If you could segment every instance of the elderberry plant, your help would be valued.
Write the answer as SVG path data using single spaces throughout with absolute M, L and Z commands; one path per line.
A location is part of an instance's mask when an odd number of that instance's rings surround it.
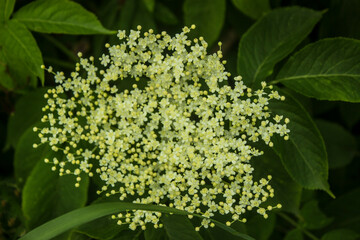
M 48 144 L 54 152 L 61 151 L 66 157 L 61 161 L 55 158 L 45 159 L 60 176 L 73 173 L 76 177 L 76 188 L 81 180 L 80 173 L 84 172 L 91 177 L 95 175 L 101 179 L 102 186 L 97 193 L 107 196 L 117 195 L 120 201 L 131 201 L 135 203 L 161 205 L 187 211 L 190 219 L 194 213 L 204 216 L 200 227 L 214 226 L 210 219 L 216 214 L 227 215 L 231 220 L 225 224 L 230 225 L 235 221 L 245 221 L 244 213 L 253 209 L 267 219 L 267 211 L 282 207 L 266 205 L 266 200 L 274 196 L 274 191 L 269 183 L 271 175 L 257 181 L 253 179 L 252 159 L 264 153 L 251 144 L 261 140 L 272 148 L 271 136 L 277 134 L 288 140 L 287 118 L 272 114 L 268 106 L 270 100 L 286 100 L 263 81 L 259 90 L 254 91 L 244 85 L 240 76 L 233 77 L 234 87 L 225 84 L 232 75 L 225 71 L 221 48 L 215 54 L 207 54 L 207 42 L 202 37 L 190 41 L 187 36 L 194 25 L 171 37 L 165 32 L 155 35 L 151 29 L 142 34 L 140 26 L 127 35 L 125 31 L 118 31 L 119 44 L 112 46 L 106 44 L 109 53 L 100 57 L 101 69 L 95 66 L 93 57 L 85 58 L 79 53 L 80 60 L 70 78 L 66 78 L 63 72 L 54 72 L 50 66 L 47 71 L 54 74 L 57 85 L 44 96 L 47 100 L 42 121 L 48 126 L 34 129 L 39 135 L 40 143 L 33 145 Z M 138 227 L 145 229 L 146 223 L 152 223 L 155 228 L 163 226 L 159 221 L 161 212 L 136 210 L 112 216 L 120 224 L 128 224 L 133 231 Z M 129 85 L 123 89 L 124 82 Z

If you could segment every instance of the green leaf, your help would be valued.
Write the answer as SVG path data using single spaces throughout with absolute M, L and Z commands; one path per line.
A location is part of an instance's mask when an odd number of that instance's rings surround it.
M 324 39 L 307 46 L 292 56 L 279 72 L 276 82 L 281 82 L 286 86 L 306 96 L 316 98 L 322 100 L 338 100 L 352 102 L 360 102 L 360 92 L 357 90 L 360 89 L 360 40 L 341 38 L 334 38 L 332 39 Z
M 225 18 L 225 14 L 226 2 L 225 0 L 186 0 L 183 5 L 185 25 L 190 26 L 195 23 L 197 29 L 193 31 L 198 35 L 203 36 L 206 42 L 211 46 L 218 38 L 223 26 Z
M 139 237 L 143 231 L 139 229 L 134 231 L 129 229 L 124 231 L 123 231 L 118 235 L 114 238 L 111 240 L 138 240 L 143 239 Z
M 306 203 L 301 210 L 301 217 L 302 215 L 304 221 L 303 226 L 308 229 L 319 229 L 324 227 L 330 224 L 334 219 L 332 218 L 328 218 L 320 209 L 318 205 L 318 201 L 317 200 L 313 200 L 311 201 Z
M 285 238 L 283 239 L 286 240 L 301 240 L 305 239 L 303 237 L 302 230 L 300 229 L 294 229 L 292 230 L 286 234 Z
M 170 213 L 182 215 L 189 215 L 188 212 L 172 208 L 161 206 L 140 204 L 121 202 L 114 202 L 110 203 L 104 203 L 96 204 L 81 208 L 65 214 L 44 224 L 41 226 L 31 231 L 18 240 L 45 240 L 49 239 L 77 226 L 108 215 L 126 211 L 127 210 L 134 210 L 138 209 L 141 210 L 156 211 L 164 213 Z M 217 221 L 212 220 L 217 226 L 237 236 L 241 237 L 247 240 L 255 240 L 245 234 L 240 233 L 229 227 Z M 201 218 L 201 216 L 196 214 L 192 214 L 195 216 Z
M 202 238 L 200 234 L 199 233 L 195 231 L 194 227 L 190 221 L 187 216 L 175 215 L 165 215 L 163 216 L 162 217 L 162 221 L 164 225 L 164 227 L 170 240 L 201 240 Z
M 81 175 L 80 187 L 76 188 L 74 185 L 76 181 L 74 175 L 65 175 L 60 177 L 58 173 L 51 171 L 51 165 L 40 161 L 37 164 L 26 181 L 23 191 L 22 200 L 22 206 L 24 214 L 26 220 L 26 224 L 29 229 L 36 227 L 53 218 L 80 207 L 84 206 L 87 200 L 88 177 L 85 175 Z M 61 161 L 61 158 L 57 158 Z
M 13 80 L 10 75 L 6 60 L 2 49 L 0 49 L 0 85 L 4 87 L 5 88 L 10 90 L 14 88 L 14 84 Z
M 218 240 L 216 239 L 229 240 L 236 240 L 249 239 L 247 238 L 233 235 L 223 229 L 217 227 L 213 228 L 209 227 L 211 228 L 203 229 L 206 231 L 202 231 L 202 234 L 205 239 Z M 231 228 L 236 230 L 237 232 L 245 234 L 248 234 L 246 230 L 246 224 L 239 221 L 235 221 L 232 225 L 231 223 Z M 229 218 L 225 216 L 217 216 L 218 221 L 225 222 L 229 220 Z M 205 233 L 206 234 L 208 235 L 206 237 Z M 252 236 L 251 239 L 253 239 Z
M 155 18 L 159 21 L 164 24 L 171 25 L 175 25 L 179 23 L 177 16 L 166 6 L 160 2 L 156 2 L 154 13 Z
M 325 142 L 328 155 L 329 164 L 329 168 L 336 168 L 343 167 L 350 163 L 355 156 L 357 149 L 357 143 L 355 137 L 351 133 L 344 129 L 341 125 L 327 121 L 323 120 L 317 120 L 316 123 L 323 137 Z
M 148 10 L 149 12 L 153 12 L 154 10 L 155 4 L 155 0 L 143 0 L 144 4 Z
M 310 189 L 319 189 L 327 191 L 331 195 L 327 181 L 328 175 L 328 165 L 326 149 L 324 142 L 320 133 L 312 119 L 308 113 L 298 101 L 289 94 L 285 92 L 280 93 L 286 97 L 285 101 L 277 101 L 271 102 L 270 108 L 275 114 L 282 115 L 290 119 L 290 123 L 287 125 L 290 131 L 289 135 L 290 137 L 288 141 L 285 141 L 281 138 L 277 136 L 274 137 L 274 149 L 280 157 L 281 161 L 291 177 L 299 184 L 305 188 Z
M 152 15 L 146 7 L 143 1 L 139 0 L 133 0 L 131 1 L 126 1 L 123 6 L 120 17 L 118 28 L 124 30 L 128 31 L 132 29 L 136 29 L 137 25 L 141 25 L 144 30 L 152 29 L 156 32 L 156 25 Z M 115 40 L 118 41 L 118 39 Z
M 253 237 L 257 240 L 265 240 L 269 239 L 270 236 L 274 230 L 276 221 L 276 217 L 274 213 L 269 213 L 269 215 L 268 219 L 266 219 L 262 216 L 258 214 L 251 218 L 249 220 L 246 224 L 247 231 L 249 235 Z
M 82 225 L 77 228 L 76 231 L 84 234 L 90 237 L 95 239 L 108 240 L 112 239 L 124 230 L 128 229 L 128 226 L 124 225 L 120 225 L 120 227 L 117 223 L 116 220 L 112 220 L 110 216 L 106 216 L 92 221 L 88 223 Z
M 72 231 L 70 235 L 67 240 L 89 240 L 89 237 L 83 234 L 73 231 Z
M 84 234 L 92 238 L 96 239 L 107 240 L 114 239 L 114 237 L 118 235 L 124 231 L 129 229 L 127 225 L 118 225 L 116 220 L 112 220 L 110 216 L 105 216 L 100 218 L 99 218 L 84 224 L 75 229 L 76 232 L 79 232 Z M 92 204 L 96 204 L 106 202 L 118 202 L 119 198 L 115 196 L 111 196 L 109 197 L 99 198 L 93 202 L 92 203 Z
M 340 240 L 338 239 L 345 240 L 354 240 L 359 239 L 360 235 L 358 233 L 348 229 L 335 229 L 325 234 L 321 239 L 322 240 Z
M 243 78 L 244 83 L 250 87 L 258 87 L 263 80 L 268 76 L 272 74 L 275 64 L 284 58 L 295 49 L 295 48 L 311 31 L 315 25 L 321 18 L 321 13 L 313 10 L 297 7 L 275 9 L 256 22 L 242 37 L 239 44 L 237 68 L 239 73 Z
M 146 231 L 145 229 L 144 234 L 145 240 L 163 240 L 168 239 L 165 232 L 164 228 L 157 228 L 157 229 L 153 227 L 153 226 L 149 224 L 149 226 L 146 226 Z
M 146 226 L 146 231 L 145 229 L 144 234 L 145 240 L 163 240 L 168 239 L 165 232 L 164 228 L 159 228 L 155 229 L 154 227 L 150 225 L 151 226 Z
M 246 15 L 254 19 L 258 19 L 259 18 L 266 13 L 270 11 L 270 7 L 269 0 L 232 0 L 232 3 L 242 12 Z
M 22 134 L 31 126 L 36 123 L 40 121 L 42 116 L 43 116 L 42 107 L 44 107 L 46 103 L 46 99 L 43 97 L 47 90 L 44 88 L 40 88 L 23 96 L 16 102 L 15 109 L 14 113 L 11 114 L 8 121 L 7 136 L 7 145 L 12 146 L 16 149 L 17 144 Z
M 79 34 L 114 34 L 115 32 L 104 28 L 93 13 L 89 12 L 77 3 L 66 0 L 38 0 L 30 3 L 21 8 L 15 13 L 13 18 L 21 22 L 30 29 L 34 31 L 46 33 L 54 33 Z
M 0 22 L 2 22 L 8 20 L 13 11 L 15 3 L 15 0 L 0 0 Z
M 17 21 L 12 20 L 7 22 L 2 26 L 0 26 L 0 45 L 3 49 L 6 61 L 11 65 L 17 66 L 21 64 L 20 66 L 24 67 L 29 73 L 40 78 L 43 85 L 44 81 L 44 71 L 40 67 L 43 63 L 42 55 L 38 47 L 36 42 L 31 33 L 27 30 L 25 26 Z M 23 71 L 22 69 L 18 69 L 18 71 Z
M 282 206 L 281 210 L 282 210 L 298 215 L 299 211 L 302 190 L 301 186 L 292 179 L 284 168 L 280 159 L 273 150 L 266 146 L 261 148 L 264 152 L 264 155 L 258 157 L 252 160 L 252 165 L 254 168 L 254 178 L 259 179 L 271 174 L 272 178 L 270 184 L 274 189 L 274 197 L 267 200 L 266 204 L 274 206 L 280 203 Z
M 47 144 L 39 145 L 38 148 L 34 149 L 33 146 L 34 143 L 39 143 L 40 141 L 39 137 L 38 137 L 36 132 L 32 131 L 34 130 L 30 126 L 20 138 L 16 150 L 15 148 L 14 162 L 14 166 L 15 178 L 19 186 L 22 187 L 33 169 L 39 161 L 43 160 L 50 150 L 50 148 Z M 41 124 L 36 124 L 37 128 Z

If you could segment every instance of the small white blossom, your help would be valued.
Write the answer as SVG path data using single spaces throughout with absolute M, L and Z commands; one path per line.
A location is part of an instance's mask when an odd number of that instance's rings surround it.
M 67 159 L 60 164 L 53 159 L 54 170 L 60 169 L 60 173 L 79 175 L 82 171 L 90 176 L 96 173 L 104 184 L 99 193 L 105 192 L 106 196 L 117 194 L 121 200 L 127 200 L 131 195 L 136 203 L 165 205 L 203 215 L 202 227 L 214 226 L 210 219 L 216 213 L 227 215 L 234 221 L 246 221 L 240 218 L 245 212 L 254 208 L 266 218 L 266 210 L 272 210 L 272 205 L 266 208 L 260 207 L 269 197 L 274 197 L 274 191 L 269 184 L 270 177 L 254 181 L 252 174 L 254 170 L 251 164 L 253 158 L 263 153 L 250 145 L 262 139 L 267 145 L 272 146 L 271 138 L 275 133 L 288 139 L 287 118 L 277 115 L 273 116 L 266 105 L 273 99 L 283 99 L 278 93 L 262 83 L 262 88 L 254 92 L 243 84 L 240 76 L 234 77 L 235 87 L 219 86 L 220 82 L 227 81 L 230 75 L 225 69 L 220 59 L 222 55 L 221 50 L 211 56 L 206 53 L 207 44 L 203 38 L 188 40 L 186 34 L 191 30 L 185 26 L 182 33 L 172 37 L 165 33 L 155 35 L 151 29 L 141 36 L 140 28 L 126 36 L 125 31 L 119 31 L 117 37 L 124 41 L 114 46 L 106 45 L 110 55 L 103 54 L 100 60 L 104 68 L 98 72 L 93 62 L 93 58 L 87 59 L 80 57 L 80 63 L 76 65 L 76 71 L 71 74 L 72 79 L 66 80 L 61 72 L 54 75 L 59 86 L 49 90 L 45 96 L 48 100 L 42 120 L 50 125 L 40 130 L 40 135 L 41 143 L 48 143 L 54 151 L 63 151 Z M 146 223 L 153 223 L 155 227 L 162 227 L 159 223 L 160 213 L 137 210 L 127 214 L 113 217 L 119 224 L 128 223 L 130 229 L 145 228 Z M 87 74 L 80 75 L 81 67 Z

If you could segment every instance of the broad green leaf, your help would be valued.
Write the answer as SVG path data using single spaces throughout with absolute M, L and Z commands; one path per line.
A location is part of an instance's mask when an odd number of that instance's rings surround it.
M 140 204 L 121 202 L 114 202 L 110 203 L 101 203 L 92 205 L 78 209 L 74 210 L 59 217 L 55 219 L 51 220 L 39 227 L 31 231 L 18 240 L 46 240 L 56 236 L 64 232 L 80 225 L 105 216 L 122 212 L 129 210 L 133 210 L 140 209 L 138 210 L 156 211 L 164 213 L 170 213 L 187 216 L 190 213 L 178 209 L 161 206 Z M 217 227 L 221 228 L 226 231 L 244 239 L 249 240 L 254 240 L 254 239 L 245 234 L 240 233 L 229 227 L 217 221 L 213 220 Z M 192 214 L 195 216 L 201 218 L 201 216 L 196 214 Z
M 306 96 L 316 98 L 322 100 L 336 100 L 352 102 L 360 102 L 360 92 L 357 90 L 360 89 L 360 40 L 341 38 L 334 38 L 332 39 L 324 39 L 308 45 L 290 58 L 280 71 L 276 78 L 276 82 L 280 82 L 286 86 Z
M 148 224 L 151 226 L 146 226 L 146 231 L 145 229 L 144 234 L 145 240 L 163 240 L 168 239 L 165 232 L 164 228 L 159 228 L 155 229 L 152 225 Z
M 311 31 L 315 25 L 321 18 L 321 13 L 313 10 L 297 7 L 291 7 L 287 8 L 280 8 L 272 11 L 256 22 L 242 37 L 239 44 L 237 68 L 239 73 L 243 78 L 245 84 L 250 87 L 258 87 L 261 81 L 265 80 L 266 77 L 272 74 L 275 64 L 284 58 L 295 49 L 295 48 Z
M 238 240 L 249 239 L 247 238 L 242 237 L 238 236 L 235 236 L 232 234 L 223 229 L 216 227 L 212 228 L 210 227 L 206 229 L 203 228 L 201 232 L 204 239 L 208 239 L 215 240 L 219 239 L 226 240 Z M 243 223 L 239 221 L 235 221 L 232 225 L 231 223 L 231 228 L 235 230 L 240 233 L 247 234 L 248 234 L 246 228 L 246 223 Z M 217 216 L 217 220 L 221 222 L 224 222 L 229 221 L 229 217 L 221 215 L 222 216 Z M 251 239 L 253 239 L 252 236 Z
M 19 186 L 23 186 L 27 178 L 33 169 L 39 161 L 43 160 L 50 150 L 49 144 L 45 144 L 39 145 L 36 149 L 32 148 L 34 143 L 39 143 L 40 141 L 38 135 L 37 137 L 38 133 L 34 132 L 32 126 L 25 131 L 25 132 L 20 138 L 15 150 L 14 161 L 14 166 L 15 178 Z M 36 124 L 36 126 L 40 127 L 40 124 Z
M 185 0 L 183 7 L 185 24 L 189 27 L 193 24 L 195 24 L 197 28 L 194 31 L 196 35 L 203 36 L 206 42 L 211 46 L 218 38 L 223 26 L 225 18 L 226 0 Z
M 117 236 L 112 239 L 113 240 L 138 240 L 143 239 L 139 236 L 141 235 L 143 231 L 139 229 L 135 230 L 135 231 L 128 229 L 129 230 L 125 230 L 122 232 Z
M 178 23 L 178 19 L 176 15 L 166 6 L 160 2 L 156 2 L 156 3 L 154 11 L 154 15 L 157 20 L 164 24 L 171 25 L 175 25 Z
M 190 221 L 187 216 L 175 215 L 165 215 L 163 216 L 162 217 L 162 221 L 164 225 L 165 230 L 170 240 L 200 240 L 202 239 L 201 235 L 197 232 L 195 231 L 194 227 Z
M 34 31 L 46 33 L 54 33 L 79 34 L 112 34 L 116 32 L 104 28 L 93 13 L 90 12 L 83 8 L 80 4 L 66 0 L 36 0 L 24 6 L 15 13 L 13 18 L 21 22 L 30 29 Z
M 16 149 L 17 144 L 22 134 L 31 126 L 36 123 L 40 121 L 43 114 L 42 109 L 46 103 L 46 99 L 43 97 L 47 90 L 44 88 L 40 88 L 23 96 L 16 102 L 15 109 L 14 113 L 11 114 L 8 121 L 7 136 L 7 145 L 12 146 Z
M 4 54 L 2 49 L 0 49 L 0 85 L 7 89 L 12 89 L 14 88 L 14 84 L 13 80 L 10 75 L 7 62 L 6 61 Z
M 72 231 L 70 235 L 67 240 L 89 240 L 89 237 L 83 234 L 73 231 Z
M 276 215 L 273 213 L 269 213 L 269 217 L 266 219 L 261 215 L 257 214 L 253 217 L 249 219 L 249 220 L 246 224 L 246 228 L 249 235 L 253 237 L 257 240 L 265 240 L 269 239 L 270 236 L 274 230 L 276 221 Z
M 352 134 L 344 129 L 341 125 L 327 121 L 323 120 L 317 120 L 316 123 L 324 139 L 328 155 L 329 164 L 329 168 L 337 168 L 345 166 L 350 163 L 355 156 L 357 149 L 357 144 L 356 140 Z
M 266 13 L 270 11 L 270 5 L 269 0 L 232 0 L 232 3 L 241 11 L 246 15 L 254 19 L 258 19 L 259 18 Z
M 116 221 L 117 220 L 112 220 L 110 216 L 105 216 L 80 226 L 75 230 L 78 232 L 84 234 L 90 237 L 95 239 L 108 240 L 112 239 L 116 236 L 121 232 L 128 229 L 128 225 L 118 225 Z
M 272 179 L 269 184 L 274 188 L 274 198 L 269 198 L 266 204 L 276 206 L 279 202 L 282 206 L 281 210 L 282 210 L 298 215 L 299 211 L 302 190 L 301 186 L 292 180 L 292 179 L 284 168 L 280 159 L 273 150 L 268 147 L 263 147 L 260 149 L 264 151 L 264 155 L 258 157 L 253 159 L 251 163 L 254 168 L 254 177 L 257 179 L 263 178 L 268 175 L 272 175 Z
M 24 67 L 26 63 L 22 61 L 18 61 L 15 56 L 11 56 L 6 57 L 4 48 L 0 50 L 0 85 L 10 90 L 14 90 L 20 93 L 25 89 L 37 87 L 37 83 L 38 81 L 37 76 L 33 75 L 33 73 L 25 67 Z M 1 28 L 0 31 L 1 33 Z M 1 48 L 1 43 L 0 47 Z
M 88 177 L 85 175 L 81 175 L 82 179 L 78 188 L 74 186 L 76 182 L 74 175 L 65 175 L 60 177 L 58 172 L 53 172 L 51 169 L 51 165 L 46 163 L 43 161 L 39 161 L 29 176 L 24 187 L 22 197 L 22 206 L 27 226 L 30 230 L 53 218 L 80 207 L 84 206 L 87 200 Z M 61 161 L 61 158 L 57 158 Z
M 111 216 L 105 216 L 100 218 L 99 218 L 84 224 L 76 228 L 75 231 L 78 232 L 82 233 L 90 237 L 95 239 L 108 240 L 112 239 L 120 233 L 122 234 L 124 230 L 129 230 L 128 225 L 118 225 L 116 220 L 112 219 L 111 220 Z M 100 198 L 91 203 L 95 204 L 107 202 L 118 202 L 119 200 L 120 199 L 116 196 L 112 196 L 108 197 Z
M 13 11 L 15 3 L 15 0 L 0 0 L 0 22 L 2 22 L 8 20 Z
M 291 177 L 299 184 L 305 188 L 310 189 L 321 189 L 326 191 L 331 195 L 327 181 L 328 175 L 328 164 L 326 150 L 324 142 L 320 133 L 312 119 L 307 112 L 299 102 L 289 94 L 282 92 L 280 93 L 286 97 L 285 101 L 273 101 L 270 106 L 271 111 L 279 115 L 282 115 L 290 119 L 290 123 L 287 125 L 290 131 L 289 135 L 290 137 L 288 141 L 285 141 L 281 138 L 277 136 L 274 137 L 274 149 L 280 157 L 281 161 Z
M 301 216 L 303 217 L 304 223 L 303 221 L 303 226 L 308 229 L 319 229 L 324 227 L 330 224 L 334 219 L 332 218 L 327 217 L 321 210 L 318 205 L 319 205 L 317 200 L 313 200 L 309 202 L 308 202 L 302 207 L 301 212 Z
M 345 240 L 355 240 L 359 239 L 360 235 L 360 234 L 354 231 L 347 229 L 335 229 L 325 234 L 321 239 L 322 240 L 340 240 L 338 239 Z
M 2 47 L 5 58 L 9 65 L 20 66 L 25 69 L 30 73 L 40 78 L 41 82 L 44 83 L 44 71 L 40 67 L 43 63 L 42 55 L 39 49 L 35 40 L 32 35 L 23 24 L 13 20 L 7 21 L 4 25 L 0 26 L 0 47 Z M 23 71 L 21 68 L 17 71 Z
M 303 240 L 304 238 L 302 232 L 302 230 L 300 229 L 294 229 L 292 230 L 286 234 L 285 238 L 283 239 L 286 240 Z

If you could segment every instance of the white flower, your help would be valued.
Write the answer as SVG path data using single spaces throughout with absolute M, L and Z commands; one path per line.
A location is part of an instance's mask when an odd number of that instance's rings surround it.
M 257 212 L 267 218 L 266 209 L 259 206 L 274 194 L 267 178 L 253 181 L 251 160 L 262 152 L 251 146 L 251 142 L 255 142 L 261 139 L 272 147 L 271 136 L 277 134 L 287 139 L 289 131 L 286 126 L 289 120 L 277 115 L 273 117 L 266 107 L 271 99 L 283 99 L 280 95 L 269 87 L 262 83 L 262 88 L 254 92 L 243 84 L 240 76 L 234 77 L 235 87 L 226 86 L 220 87 L 219 82 L 226 81 L 230 76 L 221 61 L 222 53 L 207 55 L 206 50 L 207 44 L 203 38 L 188 40 L 186 34 L 191 30 L 185 26 L 182 33 L 172 37 L 165 33 L 155 35 L 151 29 L 141 36 L 140 28 L 126 36 L 125 31 L 119 31 L 117 37 L 125 41 L 114 46 L 106 45 L 110 54 L 103 54 L 100 60 L 105 69 L 98 71 L 91 59 L 81 58 L 69 81 L 60 73 L 55 75 L 56 82 L 61 85 L 45 94 L 49 104 L 44 108 L 45 114 L 42 120 L 50 125 L 41 130 L 41 142 L 47 142 L 54 150 L 63 151 L 68 160 L 59 167 L 61 172 L 77 174 L 84 172 L 90 176 L 97 174 L 103 182 L 103 186 L 99 193 L 106 192 L 106 196 L 117 194 L 121 200 L 125 200 L 130 196 L 137 196 L 134 202 L 148 204 L 166 204 L 171 207 L 201 214 L 206 218 L 201 222 L 204 227 L 212 226 L 210 217 L 217 213 L 227 215 L 234 221 L 246 221 L 239 217 L 251 208 L 257 208 Z M 138 226 L 144 228 L 146 223 L 152 223 L 157 227 L 161 214 L 154 212 L 146 212 L 138 210 L 131 213 L 117 223 L 130 223 L 129 228 L 134 230 Z M 123 81 L 127 81 L 128 88 L 123 91 Z M 86 74 L 79 74 L 81 66 Z M 218 198 L 224 198 L 223 202 Z

